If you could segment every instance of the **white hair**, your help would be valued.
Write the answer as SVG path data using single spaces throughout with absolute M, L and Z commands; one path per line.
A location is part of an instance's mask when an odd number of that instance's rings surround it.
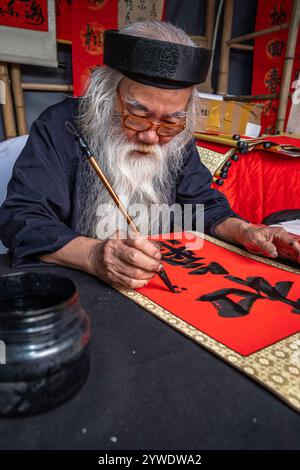
M 186 34 L 184 30 L 177 26 L 175 26 L 169 22 L 161 22 L 148 20 L 146 21 L 139 21 L 127 26 L 120 31 L 122 34 L 126 34 L 140 37 L 144 37 L 150 39 L 154 39 L 188 46 L 197 47 L 197 46 L 190 37 Z
M 168 143 L 162 146 L 153 144 L 149 153 L 141 158 L 130 158 L 133 152 L 137 150 L 137 145 L 130 142 L 122 128 L 121 121 L 116 105 L 116 91 L 121 82 L 126 77 L 118 71 L 107 66 L 98 68 L 91 74 L 85 94 L 80 101 L 78 123 L 80 130 L 105 174 L 125 206 L 137 204 L 169 204 L 171 188 L 183 164 L 183 148 L 192 135 L 196 92 L 194 86 L 187 108 L 187 121 L 185 130 L 176 136 Z M 80 186 L 81 216 L 78 227 L 80 232 L 93 237 L 97 236 L 101 238 L 96 216 L 98 205 L 111 202 L 110 196 L 95 173 L 87 163 L 83 163 L 81 182 Z M 145 21 L 134 23 L 121 30 L 122 34 L 127 34 L 192 46 L 196 46 L 183 30 L 165 22 Z

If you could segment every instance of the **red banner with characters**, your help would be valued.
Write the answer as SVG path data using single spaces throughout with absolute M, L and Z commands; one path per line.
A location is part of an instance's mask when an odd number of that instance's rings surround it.
M 70 42 L 72 41 L 72 35 L 71 16 L 72 0 L 55 0 L 56 22 L 56 34 L 57 40 L 61 41 Z
M 0 26 L 6 26 L 48 32 L 48 11 L 47 0 L 0 0 Z
M 166 270 L 173 284 L 180 288 L 181 293 L 171 293 L 156 275 L 145 287 L 137 290 L 160 306 L 212 338 L 243 356 L 247 356 L 300 331 L 300 275 L 257 261 L 245 255 L 233 252 L 205 239 L 202 248 L 193 248 L 202 244 L 189 234 L 177 233 L 160 241 L 162 258 Z
M 72 51 L 73 75 L 74 95 L 78 96 L 82 94 L 84 90 L 86 81 L 92 70 L 103 63 L 103 34 L 106 29 L 118 29 L 118 0 L 78 0 L 72 6 Z
M 256 95 L 259 94 L 278 94 L 280 90 L 284 61 L 289 30 L 287 28 L 275 32 L 264 35 L 255 39 L 253 68 L 252 93 Z M 259 0 L 257 9 L 256 26 L 256 31 L 262 30 L 287 23 L 291 21 L 292 0 Z M 261 134 L 271 134 L 275 133 L 275 129 L 279 100 L 264 100 L 264 105 L 261 123 L 262 125 Z M 293 83 L 298 77 L 300 69 L 300 34 L 298 34 L 297 44 L 291 83 L 291 93 Z M 286 122 L 287 120 L 291 102 L 287 108 Z
M 86 80 L 93 69 L 103 63 L 103 34 L 105 29 L 120 29 L 136 21 L 149 20 L 161 20 L 164 16 L 165 5 L 164 0 L 151 0 L 147 1 L 141 0 L 77 0 L 72 2 L 72 51 L 73 71 L 74 95 L 78 96 L 83 94 Z

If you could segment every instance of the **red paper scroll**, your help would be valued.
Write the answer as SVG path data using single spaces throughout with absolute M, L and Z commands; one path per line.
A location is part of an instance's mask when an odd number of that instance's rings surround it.
M 175 234 L 175 240 L 161 242 L 165 268 L 173 284 L 186 289 L 180 294 L 170 293 L 158 276 L 154 277 L 146 287 L 138 290 L 145 296 L 184 321 L 240 354 L 246 356 L 264 348 L 280 340 L 300 331 L 300 276 L 230 251 L 206 240 L 202 249 L 190 250 L 187 240 L 178 241 L 182 234 Z
M 104 0 L 100 1 L 94 0 L 78 0 L 72 6 L 72 51 L 73 75 L 74 95 L 77 96 L 83 94 L 86 81 L 93 69 L 103 64 L 103 34 L 106 29 L 118 29 L 118 0 Z
M 72 38 L 71 17 L 71 0 L 55 0 L 56 22 L 56 35 L 58 40 L 62 41 L 71 42 Z
M 0 0 L 0 26 L 6 26 L 27 29 L 42 31 L 48 31 L 48 13 L 47 0 Z
M 288 29 L 284 29 L 279 31 L 262 36 L 255 39 L 254 55 L 254 59 L 252 94 L 270 94 L 279 93 L 281 84 L 283 65 L 286 52 L 286 46 L 288 35 Z M 289 22 L 291 18 L 292 0 L 259 0 L 257 10 L 256 27 L 256 31 L 258 31 Z M 275 132 L 276 119 L 279 101 L 277 100 L 269 100 L 264 102 L 264 106 L 261 123 L 262 127 L 261 133 L 271 134 Z M 291 84 L 297 79 L 300 69 L 300 32 L 298 38 L 294 62 Z M 289 102 L 286 118 L 288 117 L 290 104 Z

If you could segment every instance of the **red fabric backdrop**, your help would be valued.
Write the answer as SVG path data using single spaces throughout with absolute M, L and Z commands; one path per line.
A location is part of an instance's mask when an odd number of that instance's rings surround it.
M 279 93 L 288 36 L 288 28 L 268 34 L 255 39 L 254 51 L 252 89 L 252 94 L 268 94 Z M 259 0 L 257 9 L 256 26 L 256 31 L 258 31 L 275 26 L 279 26 L 290 21 L 291 17 L 292 4 L 293 0 Z M 263 101 L 264 105 L 261 122 L 262 126 L 261 133 L 270 134 L 275 132 L 275 126 L 279 100 Z M 296 80 L 299 75 L 300 67 L 300 32 L 299 30 L 291 83 Z M 289 114 L 290 104 L 289 102 L 286 117 L 286 123 Z
M 71 0 L 55 0 L 56 20 L 56 35 L 58 40 L 67 41 L 71 42 L 72 38 L 71 17 Z
M 98 3 L 85 0 L 78 0 L 72 9 L 72 52 L 73 76 L 74 96 L 81 95 L 84 90 L 85 84 L 87 79 L 94 67 L 102 65 L 103 61 L 103 34 L 106 29 L 118 29 L 118 0 L 105 0 L 98 4 Z
M 100 1 L 94 0 L 76 0 L 72 5 L 72 53 L 73 73 L 74 95 L 79 96 L 84 93 L 85 83 L 93 68 L 103 64 L 103 34 L 106 29 L 118 29 L 120 23 L 122 26 L 124 18 L 120 16 L 124 14 L 123 10 L 118 8 L 120 5 L 117 0 L 104 0 Z M 126 7 L 125 10 L 125 19 L 128 24 L 139 19 L 147 18 L 155 13 L 159 18 L 164 17 L 165 11 L 165 4 L 162 2 L 159 10 L 157 1 L 146 2 L 142 1 L 136 1 L 124 2 Z
M 263 218 L 276 211 L 290 209 L 300 209 L 300 157 L 294 157 L 284 156 L 274 152 L 259 150 L 255 150 L 244 155 L 240 155 L 238 162 L 233 162 L 224 183 L 221 187 L 213 183 L 213 187 L 224 193 L 227 197 L 232 207 L 239 215 L 253 223 L 261 223 Z M 229 147 L 202 141 L 198 141 L 198 145 L 224 154 Z M 282 143 L 287 143 L 300 147 L 300 139 L 293 139 L 285 137 L 280 137 Z

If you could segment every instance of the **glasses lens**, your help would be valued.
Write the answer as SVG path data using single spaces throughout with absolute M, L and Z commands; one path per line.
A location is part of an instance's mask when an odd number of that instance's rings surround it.
M 128 115 L 125 120 L 125 122 L 124 122 L 127 128 L 141 132 L 147 130 L 151 127 L 151 124 L 147 121 L 145 121 L 141 118 L 136 117 L 131 115 Z
M 172 126 L 162 125 L 158 130 L 158 134 L 162 136 L 172 136 L 177 134 L 181 132 L 184 128 L 185 127 L 181 124 L 178 124 L 178 126 Z
M 138 132 L 143 132 L 148 130 L 152 128 L 152 123 L 146 119 L 135 116 L 130 114 L 125 117 L 124 123 L 125 127 L 129 129 L 134 130 Z M 157 133 L 161 136 L 171 136 L 175 135 L 179 133 L 184 129 L 185 125 L 180 122 L 177 126 L 161 125 L 157 128 Z

